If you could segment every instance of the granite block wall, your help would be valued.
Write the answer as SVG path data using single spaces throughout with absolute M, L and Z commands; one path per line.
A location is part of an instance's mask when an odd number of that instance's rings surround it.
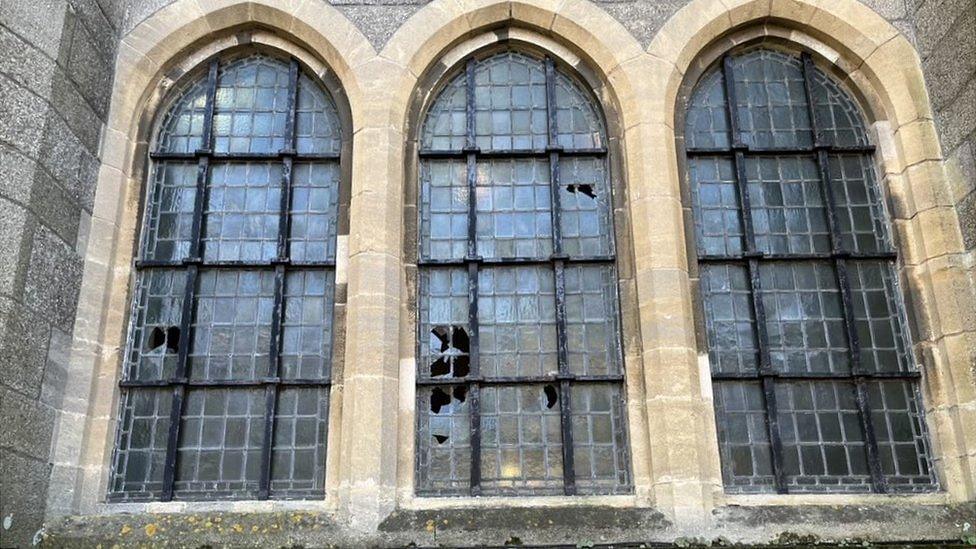
M 107 115 L 113 68 L 121 21 L 121 3 L 115 0 L 3 0 L 0 4 L 0 418 L 0 546 L 27 546 L 41 527 L 48 484 L 50 447 L 61 397 L 82 272 L 82 258 L 94 199 L 101 126 Z

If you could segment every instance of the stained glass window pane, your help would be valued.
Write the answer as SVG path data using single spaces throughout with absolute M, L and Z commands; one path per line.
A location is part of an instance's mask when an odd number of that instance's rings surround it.
M 560 220 L 563 251 L 571 257 L 606 256 L 612 254 L 613 228 L 610 216 L 610 195 L 607 183 L 606 162 L 601 158 L 572 157 L 560 159 L 560 191 L 559 202 L 561 210 Z
M 180 162 L 163 162 L 153 171 L 152 194 L 149 198 L 144 231 L 142 256 L 149 260 L 174 261 L 189 257 L 193 217 L 196 197 L 198 170 L 196 163 Z
M 340 124 L 335 105 L 328 93 L 294 61 L 254 52 L 211 61 L 209 71 L 194 71 L 161 118 L 155 143 L 154 158 L 146 199 L 146 212 L 132 305 L 116 451 L 112 463 L 109 501 L 190 500 L 321 497 L 324 491 L 326 433 L 331 375 L 337 216 L 339 205 Z M 300 387 L 277 387 L 278 379 L 302 382 Z M 290 189 L 290 203 L 281 203 L 285 191 Z M 285 123 L 294 113 L 295 125 Z
M 475 70 L 474 104 L 475 108 L 475 144 L 483 150 L 544 149 L 547 145 L 547 117 L 545 68 L 541 60 L 514 52 L 506 52 L 477 63 Z
M 481 391 L 482 473 L 482 486 L 487 495 L 514 495 L 528 490 L 537 495 L 563 493 L 562 452 L 558 385 L 485 386 Z
M 419 184 L 417 419 L 417 493 L 425 495 L 541 495 L 579 493 L 602 494 L 628 492 L 631 486 L 622 392 L 622 372 L 613 241 L 612 206 L 602 113 L 590 93 L 552 61 L 513 50 L 470 60 L 436 96 L 421 128 Z M 564 443 L 577 458 L 575 467 L 563 468 Z M 467 126 L 467 112 L 474 113 L 474 127 Z
M 723 381 L 713 383 L 715 411 L 721 458 L 723 462 L 723 478 L 727 489 L 732 492 L 741 493 L 767 492 L 774 488 L 771 452 L 763 392 L 761 384 L 757 382 L 741 382 Z
M 147 389 L 127 392 L 123 398 L 120 423 L 116 443 L 117 450 L 114 457 L 111 478 L 110 495 L 123 497 L 132 501 L 145 501 L 158 498 L 163 489 L 163 474 L 170 423 L 172 392 L 167 389 Z
M 292 190 L 290 214 L 289 256 L 294 261 L 334 261 L 337 223 L 337 212 L 340 176 L 339 163 L 307 163 L 303 162 L 294 164 L 292 175 Z
M 219 72 L 214 107 L 213 129 L 214 135 L 214 151 L 219 152 L 250 153 L 276 153 L 285 147 L 285 127 L 288 114 L 289 70 L 287 63 L 265 56 L 253 56 L 238 60 L 222 67 Z
M 847 491 L 860 492 L 869 491 L 871 484 L 863 432 L 855 397 L 854 383 L 824 381 L 776 383 L 777 405 L 780 411 L 779 424 L 784 447 L 784 466 L 789 486 L 797 492 L 842 492 Z
M 708 305 L 705 310 L 711 369 L 713 373 L 756 373 L 759 362 L 759 349 L 755 326 L 755 319 L 752 302 L 753 298 L 747 269 L 743 265 L 729 264 L 711 264 L 701 266 L 701 288 L 704 300 Z
M 813 157 L 790 156 L 786 157 L 751 157 L 746 160 L 746 174 L 756 246 L 761 251 L 771 254 L 799 254 L 828 253 L 832 250 L 826 208 L 823 200 L 818 169 Z
M 482 375 L 488 377 L 541 376 L 558 373 L 554 274 L 550 266 L 487 267 L 479 271 L 478 288 L 478 309 L 481 368 Z
M 425 161 L 421 163 L 421 201 L 420 230 L 427 237 L 422 240 L 421 249 L 422 257 L 432 259 L 464 258 L 467 254 L 469 191 L 467 180 L 466 163 L 462 161 L 447 160 L 443 161 Z M 484 191 L 490 194 L 490 190 Z
M 417 471 L 417 489 L 420 494 L 429 493 L 441 495 L 466 494 L 470 486 L 470 470 L 471 464 L 470 441 L 471 418 L 466 386 L 434 386 L 418 388 L 417 395 L 418 436 Z
M 476 214 L 477 250 L 480 256 L 491 258 L 510 258 L 514 257 L 547 258 L 552 252 L 552 204 L 549 175 L 549 163 L 544 161 L 516 159 L 486 161 L 477 165 Z
M 611 493 L 625 491 L 630 484 L 628 457 L 626 446 L 626 427 L 624 419 L 624 404 L 620 386 L 615 384 L 577 384 L 572 386 L 571 395 L 572 425 L 576 484 L 580 493 Z
M 871 154 L 862 149 L 870 145 L 856 100 L 810 58 L 762 47 L 734 54 L 705 74 L 693 91 L 685 122 L 688 175 L 695 223 L 700 279 L 724 482 L 728 492 L 809 492 L 923 491 L 937 488 L 926 442 L 907 323 L 891 256 L 893 248 Z M 731 132 L 738 131 L 745 150 L 732 150 Z M 733 81 L 734 105 L 726 95 L 724 78 Z M 750 207 L 745 212 L 737 193 L 744 187 Z M 783 445 L 770 443 L 769 429 L 776 430 Z
M 766 328 L 768 333 L 771 365 L 776 371 L 792 373 L 850 373 L 849 350 L 844 319 L 842 298 L 834 270 L 828 262 L 771 262 L 760 265 L 761 294 L 766 316 Z
M 767 49 L 759 49 L 733 58 L 737 109 L 742 141 L 750 146 L 760 148 L 799 148 L 812 146 L 813 138 L 803 78 L 802 65 L 798 57 Z
M 179 445 L 177 457 L 177 476 L 174 486 L 177 497 L 191 498 L 202 496 L 211 499 L 238 498 L 242 495 L 256 496 L 260 471 L 261 446 L 263 438 L 265 393 L 263 389 L 222 389 L 195 389 L 188 391 L 181 420 Z
M 696 226 L 697 244 L 702 255 L 733 256 L 741 254 L 743 250 L 743 236 L 739 200 L 735 180 L 735 170 L 731 159 L 720 157 L 697 157 L 689 159 L 688 168 L 688 176 L 692 191 L 692 197 Z

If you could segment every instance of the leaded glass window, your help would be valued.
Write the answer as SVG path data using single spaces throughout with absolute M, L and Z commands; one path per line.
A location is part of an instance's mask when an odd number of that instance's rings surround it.
M 177 91 L 171 105 L 163 114 L 151 154 L 151 167 L 123 375 L 121 412 L 109 490 L 111 501 L 298 498 L 321 497 L 324 493 L 325 455 L 331 370 L 335 248 L 339 177 L 340 126 L 335 104 L 320 84 L 293 60 L 255 53 L 212 60 L 208 70 Z
M 702 78 L 694 91 L 687 114 L 685 134 L 703 303 L 724 484 L 731 493 L 916 492 L 936 489 L 918 387 L 919 372 L 912 355 L 895 267 L 896 256 L 876 181 L 872 147 L 855 101 L 808 56 L 762 48 L 728 56 Z
M 422 495 L 500 495 L 601 494 L 628 492 L 631 485 L 623 399 L 623 378 L 606 140 L 601 114 L 590 94 L 572 77 L 557 68 L 552 60 L 512 50 L 473 59 L 440 91 L 422 126 L 420 164 L 419 300 L 417 398 L 417 492 Z

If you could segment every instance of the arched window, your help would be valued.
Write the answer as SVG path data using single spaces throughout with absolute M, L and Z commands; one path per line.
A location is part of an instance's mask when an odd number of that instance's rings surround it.
M 321 496 L 323 492 L 330 381 L 337 200 L 339 185 L 340 126 L 335 104 L 316 78 L 300 68 L 299 63 L 259 52 L 212 60 L 208 69 L 178 90 L 160 122 L 151 154 L 151 167 L 123 375 L 120 420 L 109 490 L 109 500 L 230 499 L 299 498 Z
M 422 128 L 420 164 L 417 493 L 424 495 L 525 495 L 627 492 L 631 486 L 622 389 L 623 378 L 605 130 L 599 109 L 591 94 L 550 60 L 515 51 L 505 51 L 483 58 L 472 58 L 443 89 L 430 108 Z
M 724 482 L 729 492 L 907 492 L 931 490 L 936 486 L 917 387 L 919 372 L 913 359 L 895 267 L 896 256 L 875 176 L 873 151 L 859 107 L 834 79 L 814 65 L 812 58 L 764 48 L 728 56 L 699 81 L 687 113 L 685 134 L 703 300 Z

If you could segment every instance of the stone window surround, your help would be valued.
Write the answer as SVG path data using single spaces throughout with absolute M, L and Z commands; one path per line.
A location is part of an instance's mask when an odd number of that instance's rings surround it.
M 469 2 L 468 10 L 437 0 L 410 19 L 378 56 L 342 16 L 324 7 L 273 8 L 261 0 L 204 9 L 187 0 L 161 10 L 122 40 L 109 124 L 103 135 L 102 161 L 68 382 L 78 393 L 67 395 L 52 451 L 53 471 L 48 516 L 139 511 L 313 509 L 335 511 L 373 523 L 395 506 L 418 509 L 500 505 L 538 506 L 567 505 L 655 506 L 678 521 L 693 521 L 721 505 L 836 504 L 910 500 L 921 505 L 973 499 L 976 440 L 961 427 L 976 413 L 967 353 L 972 353 L 972 328 L 960 324 L 967 303 L 956 303 L 966 272 L 955 213 L 945 191 L 947 182 L 916 55 L 907 42 L 870 10 L 840 1 L 834 12 L 801 0 L 743 1 L 696 0 L 673 16 L 645 52 L 618 27 L 583 5 L 552 11 L 536 2 Z M 293 54 L 330 82 L 343 84 L 335 100 L 350 98 L 356 157 L 344 153 L 343 181 L 351 181 L 349 215 L 340 217 L 336 288 L 348 280 L 346 331 L 338 324 L 336 346 L 354 357 L 369 349 L 383 354 L 380 367 L 335 363 L 353 374 L 333 387 L 325 501 L 281 502 L 103 504 L 118 397 L 116 376 L 124 340 L 133 243 L 136 239 L 149 123 L 170 79 L 221 50 L 251 41 Z M 811 50 L 853 84 L 871 120 L 902 263 L 900 270 L 909 305 L 937 466 L 945 492 L 913 496 L 843 495 L 726 496 L 722 493 L 706 354 L 696 342 L 686 223 L 682 232 L 682 156 L 675 141 L 673 116 L 683 116 L 682 99 L 713 58 L 735 45 L 768 36 Z M 426 499 L 413 497 L 413 439 L 396 434 L 413 432 L 413 323 L 410 248 L 409 208 L 415 207 L 415 149 L 403 150 L 404 135 L 413 138 L 427 85 L 469 53 L 503 40 L 533 45 L 576 69 L 600 96 L 608 118 L 618 239 L 628 401 L 635 494 L 626 496 Z M 177 52 L 219 30 L 225 35 L 188 55 Z M 257 22 L 279 29 L 237 32 Z M 770 20 L 787 18 L 810 34 Z M 370 430 L 371 439 L 350 434 L 353 427 Z M 373 399 L 347 398 L 345 415 L 342 397 L 347 392 Z M 483 32 L 508 23 L 509 31 Z M 915 66 L 899 70 L 909 55 Z M 180 59 L 176 68 L 158 60 Z M 369 82 L 366 75 L 390 72 Z M 400 428 L 383 427 L 385 417 Z M 389 435 L 377 452 L 376 440 Z

